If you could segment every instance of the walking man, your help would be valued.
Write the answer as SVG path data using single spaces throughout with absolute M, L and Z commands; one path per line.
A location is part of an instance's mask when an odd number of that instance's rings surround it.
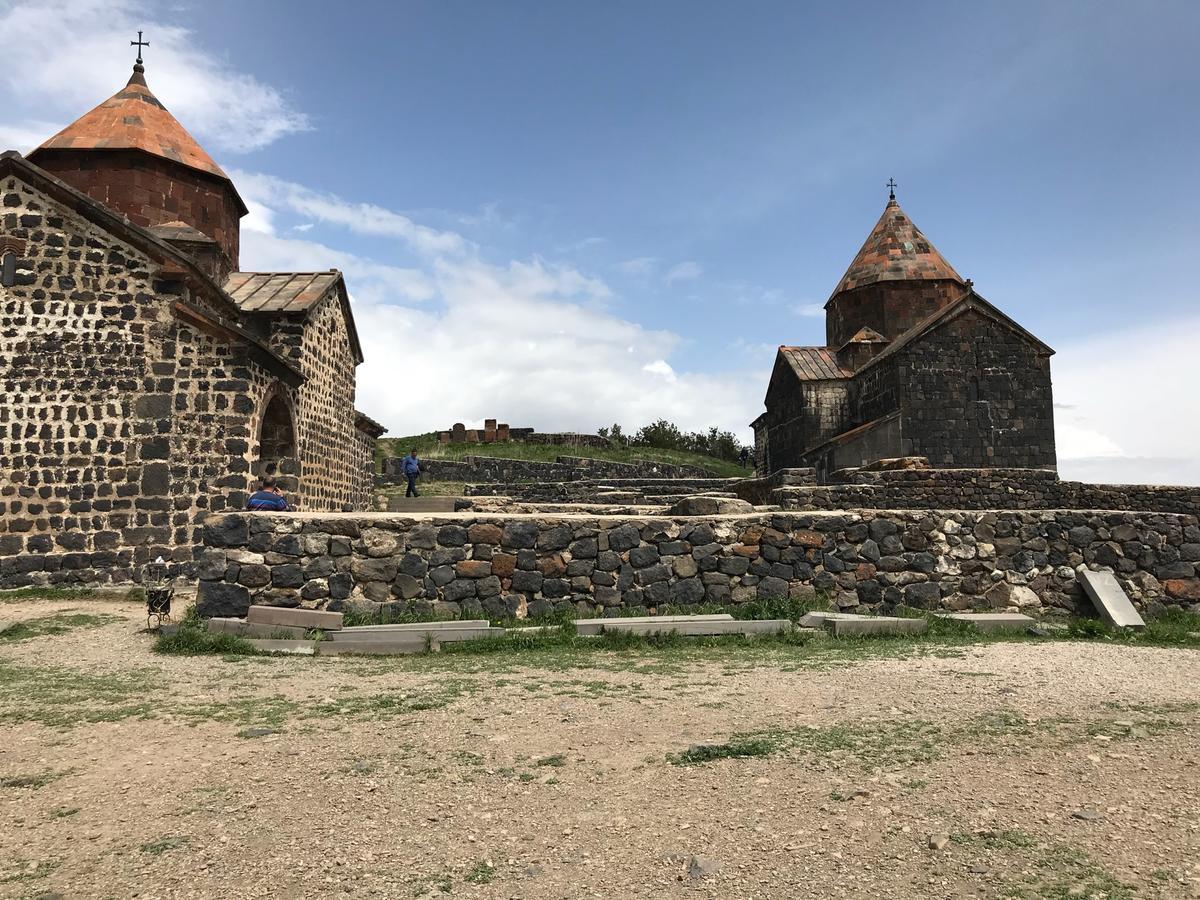
M 416 481 L 420 474 L 420 465 L 417 456 L 417 451 L 415 448 L 411 450 L 410 455 L 403 459 L 403 473 L 407 480 L 407 486 L 405 497 L 418 497 L 419 494 L 416 488 Z

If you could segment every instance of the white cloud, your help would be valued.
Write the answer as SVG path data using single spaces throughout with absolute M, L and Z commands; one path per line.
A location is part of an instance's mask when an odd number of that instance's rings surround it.
M 359 234 L 398 238 L 422 254 L 463 253 L 470 246 L 461 236 L 453 232 L 439 230 L 418 224 L 409 217 L 370 203 L 347 201 L 339 197 L 267 175 L 238 171 L 230 173 L 244 199 L 279 208 L 328 224 L 339 226 Z
M 669 284 L 679 281 L 693 280 L 701 276 L 703 269 L 698 263 L 692 261 L 684 261 L 673 266 L 668 270 L 664 276 L 664 281 Z
M 159 18 L 163 14 L 131 0 L 37 0 L 6 5 L 0 12 L 0 34 L 4 34 L 7 79 L 14 102 L 7 104 L 10 112 L 24 101 L 39 112 L 44 108 L 62 114 L 62 121 L 70 121 L 117 91 L 129 77 L 134 54 L 127 41 L 139 28 L 144 30 L 151 45 L 145 51 L 148 81 L 156 95 L 190 131 L 215 150 L 241 152 L 258 149 L 288 134 L 310 128 L 309 120 L 277 90 L 199 48 L 192 32 Z M 43 113 L 18 126 L 7 125 L 8 132 L 17 129 L 16 148 L 36 145 L 59 129 L 41 130 Z M 20 131 L 35 132 L 36 140 L 21 138 Z
M 25 155 L 44 141 L 65 127 L 66 122 L 53 123 L 35 119 L 31 119 L 20 123 L 0 123 L 0 150 L 14 149 Z
M 1052 359 L 1059 466 L 1061 477 L 1095 482 L 1200 484 L 1200 393 L 1195 390 L 1193 335 L 1200 329 L 1200 316 L 1093 336 L 1060 346 Z
M 798 304 L 793 307 L 795 314 L 803 317 L 824 318 L 826 313 L 825 308 L 823 303 L 805 303 Z
M 668 359 L 682 339 L 670 331 L 646 329 L 601 308 L 613 293 L 605 282 L 571 265 L 536 257 L 499 264 L 485 260 L 472 244 L 421 225 L 393 211 L 373 207 L 371 233 L 398 237 L 417 252 L 417 268 L 400 268 L 299 237 L 284 237 L 264 229 L 243 232 L 242 265 L 244 269 L 307 270 L 336 267 L 345 271 L 366 361 L 359 370 L 357 406 L 388 426 L 391 434 L 417 433 L 490 417 L 547 430 L 591 430 L 617 420 L 631 430 L 663 416 L 690 430 L 717 425 L 751 439 L 747 424 L 757 413 L 765 372 L 712 373 L 677 372 Z M 330 227 L 325 232 L 363 233 L 363 222 L 352 214 L 358 204 L 265 176 L 238 173 L 239 188 L 268 212 L 255 218 L 272 224 L 282 211 L 305 214 Z
M 644 276 L 650 274 L 657 266 L 659 262 L 658 258 L 645 256 L 622 261 L 615 264 L 613 267 L 623 274 L 633 276 Z

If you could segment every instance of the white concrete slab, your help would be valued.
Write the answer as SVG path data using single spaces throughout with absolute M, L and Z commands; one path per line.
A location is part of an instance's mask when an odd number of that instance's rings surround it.
M 818 628 L 825 627 L 827 623 L 836 619 L 865 619 L 870 617 L 856 614 L 827 611 L 810 611 L 801 618 L 798 623 L 801 627 L 812 628 Z
M 674 633 L 684 636 L 710 636 L 732 634 L 771 634 L 792 631 L 794 626 L 790 620 L 750 620 L 664 621 L 632 621 L 620 618 L 606 620 L 603 630 L 610 632 L 623 632 L 646 635 L 660 633 Z
M 686 615 L 675 615 L 578 619 L 574 621 L 577 635 L 590 636 L 598 634 L 607 626 L 617 622 L 630 624 L 645 623 L 657 626 L 649 632 L 667 630 L 660 626 L 668 623 L 683 622 L 733 621 L 733 617 L 728 614 L 701 614 L 692 616 Z
M 314 655 L 317 641 L 291 640 L 257 639 L 251 639 L 247 642 L 257 649 L 262 651 L 300 655 Z
M 350 634 L 345 631 L 331 631 L 326 636 L 326 641 L 342 644 L 352 642 L 389 642 L 404 641 L 411 637 L 423 640 L 428 635 L 434 640 L 444 642 L 462 641 L 490 637 L 504 637 L 505 629 L 486 626 L 471 628 L 437 629 L 394 631 L 356 631 Z
M 336 630 L 342 627 L 343 617 L 342 613 L 269 606 L 253 605 L 249 607 L 246 622 L 274 625 L 296 626 L 304 628 L 319 628 L 327 630 Z
M 490 628 L 490 620 L 481 620 L 461 620 L 439 621 L 412 623 L 354 626 L 339 629 L 338 636 L 347 636 L 359 634 L 422 632 L 440 630 L 471 629 Z
M 1117 628 L 1145 628 L 1144 621 L 1115 577 L 1111 572 L 1081 570 L 1077 576 L 1085 592 L 1103 618 Z
M 873 616 L 875 617 L 838 618 L 829 620 L 828 625 L 835 637 L 878 635 L 920 634 L 928 629 L 928 621 L 923 618 L 916 619 L 893 617 Z
M 277 625 L 249 622 L 235 618 L 214 617 L 208 620 L 206 624 L 207 630 L 211 632 L 227 633 L 247 637 L 270 639 L 274 638 L 299 640 L 304 638 L 307 629 L 297 626 Z
M 939 617 L 972 624 L 979 631 L 983 633 L 1023 632 L 1032 625 L 1036 624 L 1036 620 L 1023 614 L 1015 613 L 957 613 L 934 613 Z

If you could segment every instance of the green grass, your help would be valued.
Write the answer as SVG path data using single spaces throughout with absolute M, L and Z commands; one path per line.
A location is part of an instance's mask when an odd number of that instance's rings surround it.
M 1079 900 L 1132 900 L 1135 896 L 1134 889 L 1093 861 L 1086 852 L 1061 841 L 1043 838 L 1019 829 L 952 834 L 951 841 L 956 850 L 974 858 L 981 856 L 996 870 L 992 877 L 1002 880 L 1001 896 L 1026 900 Z
M 677 765 L 690 765 L 701 764 L 723 759 L 735 759 L 770 756 L 780 750 L 779 743 L 769 736 L 737 737 L 727 742 L 718 744 L 696 745 L 674 754 L 668 755 L 668 760 Z
M 76 629 L 99 627 L 124 620 L 119 617 L 105 614 L 59 613 L 53 615 L 16 622 L 0 630 L 0 642 L 9 641 L 21 641 L 43 636 L 65 634 Z
M 56 780 L 66 773 L 47 772 L 30 775 L 24 775 L 0 777 L 0 789 L 39 789 Z
M 153 647 L 154 652 L 167 655 L 192 656 L 210 654 L 233 656 L 256 655 L 261 653 L 245 639 L 237 635 L 221 632 L 210 632 L 200 624 L 186 619 L 177 632 L 172 635 L 161 635 Z
M 126 590 L 100 590 L 85 588 L 68 588 L 26 587 L 17 589 L 0 591 L 0 604 L 17 603 L 32 601 L 67 601 L 84 600 L 139 601 L 145 599 L 142 588 L 130 588 Z
M 559 456 L 575 456 L 621 462 L 646 462 L 696 466 L 706 469 L 718 477 L 748 477 L 753 473 L 735 462 L 731 462 L 700 454 L 644 447 L 611 447 L 607 448 L 530 444 L 515 442 L 484 444 L 440 444 L 435 433 L 395 438 L 381 438 L 376 443 L 376 465 L 384 458 L 407 455 L 411 449 L 416 448 L 419 457 L 453 459 L 469 456 L 478 456 L 552 462 Z
M 479 861 L 467 874 L 464 878 L 465 881 L 474 884 L 487 884 L 493 879 L 495 872 L 494 868 L 488 861 Z
M 144 853 L 156 856 L 161 855 L 170 851 L 182 848 L 189 843 L 190 838 L 185 836 L 167 836 L 160 839 L 141 845 L 140 850 Z

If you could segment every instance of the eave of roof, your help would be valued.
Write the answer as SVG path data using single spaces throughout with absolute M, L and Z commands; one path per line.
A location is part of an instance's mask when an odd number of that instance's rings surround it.
M 901 334 L 886 348 L 866 363 L 853 374 L 858 375 L 892 356 L 927 333 L 969 310 L 975 310 L 1016 333 L 1039 348 L 1046 356 L 1053 355 L 1055 351 L 972 289 L 958 299 L 934 313 Z
M 187 281 L 215 299 L 230 312 L 238 313 L 238 307 L 231 297 L 187 255 L 147 229 L 132 223 L 128 219 L 45 171 L 12 150 L 0 153 L 0 177 L 13 174 L 55 199 L 59 203 L 156 260 L 184 274 Z M 273 361 L 265 365 L 287 382 L 303 381 L 304 376 L 255 337 L 230 320 L 202 311 L 186 301 L 176 300 L 180 305 L 250 344 Z
M 785 360 L 798 379 L 805 381 L 838 380 L 847 378 L 852 374 L 838 363 L 835 352 L 827 347 L 803 347 L 780 345 L 778 355 Z
M 355 426 L 357 429 L 365 432 L 376 438 L 380 437 L 387 429 L 386 427 L 361 411 L 355 410 Z

